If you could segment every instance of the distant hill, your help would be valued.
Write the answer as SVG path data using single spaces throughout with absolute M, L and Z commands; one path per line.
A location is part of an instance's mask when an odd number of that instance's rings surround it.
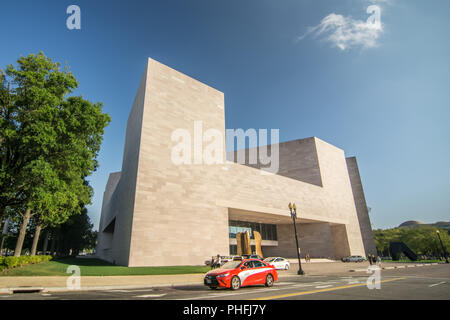
M 399 228 L 404 227 L 414 228 L 419 227 L 434 227 L 442 229 L 450 229 L 450 222 L 439 221 L 439 222 L 428 224 L 423 223 L 419 221 L 414 221 L 410 220 L 412 221 L 407 221 L 403 223 L 398 226 Z

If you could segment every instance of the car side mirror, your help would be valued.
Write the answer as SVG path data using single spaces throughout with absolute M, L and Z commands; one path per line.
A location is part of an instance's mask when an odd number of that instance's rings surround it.
M 242 265 L 241 270 L 247 269 L 247 266 L 243 266 Z

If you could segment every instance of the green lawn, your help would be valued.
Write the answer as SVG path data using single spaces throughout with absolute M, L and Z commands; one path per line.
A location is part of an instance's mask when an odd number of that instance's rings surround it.
M 76 265 L 80 267 L 81 272 L 81 276 L 114 276 L 137 275 L 161 275 L 178 274 L 201 273 L 205 273 L 211 269 L 206 266 L 179 266 L 157 267 L 126 267 L 113 265 L 99 259 L 87 258 L 66 258 L 64 259 L 59 259 L 39 264 L 30 265 L 18 268 L 7 270 L 0 272 L 0 276 L 66 276 L 70 275 L 66 271 L 69 265 Z

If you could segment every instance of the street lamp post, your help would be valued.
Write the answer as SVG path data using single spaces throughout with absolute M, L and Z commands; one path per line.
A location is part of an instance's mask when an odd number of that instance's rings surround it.
M 297 249 L 297 253 L 298 259 L 299 269 L 297 273 L 299 275 L 304 275 L 304 271 L 302 270 L 300 256 L 298 241 L 298 237 L 296 227 L 296 221 L 297 215 L 295 202 L 294 204 L 289 203 L 289 207 L 291 216 L 293 220 L 295 235 L 296 245 Z
M 447 256 L 446 249 L 444 245 L 440 236 L 440 231 L 438 230 L 436 230 L 437 235 L 440 241 L 444 255 L 446 263 L 449 263 L 448 257 Z

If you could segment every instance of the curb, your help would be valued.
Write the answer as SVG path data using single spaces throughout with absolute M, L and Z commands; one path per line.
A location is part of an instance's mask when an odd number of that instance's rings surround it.
M 173 287 L 173 288 L 192 285 L 199 285 L 199 282 L 191 282 L 187 283 L 177 283 L 165 284 L 145 285 L 139 286 L 135 285 L 131 285 L 113 286 L 115 285 L 107 286 L 88 286 L 82 287 L 78 289 L 70 289 L 66 287 L 22 287 L 0 288 L 0 294 L 12 294 L 22 292 L 39 292 L 43 293 L 56 292 L 72 292 L 95 291 L 114 290 L 137 289 L 148 289 L 168 287 Z
M 111 286 L 91 286 L 81 287 L 79 290 L 69 289 L 62 287 L 50 287 L 46 289 L 52 292 L 75 291 L 85 291 L 108 290 L 141 289 L 164 288 L 171 287 L 173 288 L 186 286 L 204 284 L 201 282 L 189 282 L 187 283 L 177 283 L 163 284 L 145 285 L 139 286 L 133 285 Z
M 424 264 L 419 264 L 403 265 L 397 266 L 383 267 L 380 269 L 384 270 L 399 269 L 418 267 L 435 265 L 439 265 L 439 263 L 426 263 Z M 368 269 L 352 269 L 348 271 L 351 272 L 363 272 L 367 270 Z
M 12 294 L 12 291 L 8 288 L 0 288 L 0 294 Z

